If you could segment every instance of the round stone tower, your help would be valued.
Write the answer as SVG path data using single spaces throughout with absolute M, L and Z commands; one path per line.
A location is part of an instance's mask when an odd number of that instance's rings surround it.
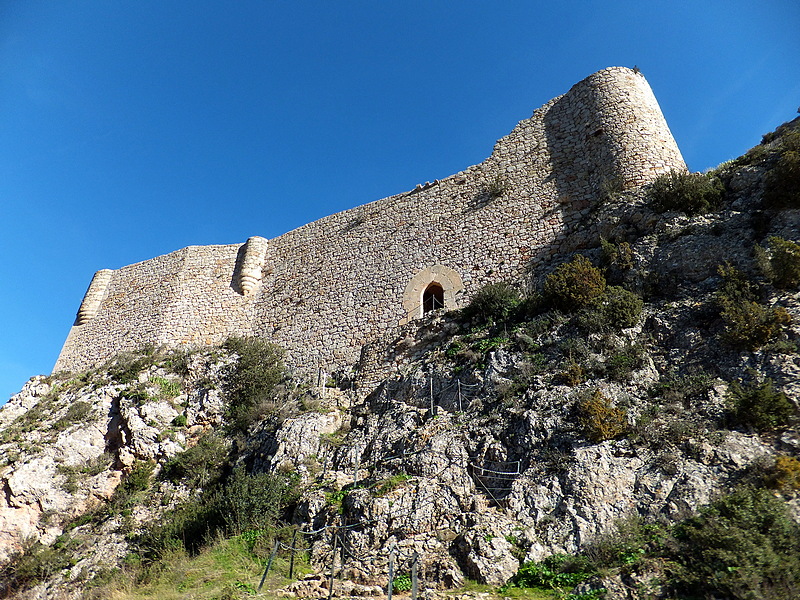
M 604 138 L 614 169 L 626 186 L 643 184 L 653 180 L 657 175 L 673 170 L 686 170 L 685 163 L 649 84 L 640 72 L 621 67 L 611 67 L 595 73 L 574 86 L 570 92 L 581 96 L 594 106 L 596 117 L 593 123 L 587 122 L 587 135 Z

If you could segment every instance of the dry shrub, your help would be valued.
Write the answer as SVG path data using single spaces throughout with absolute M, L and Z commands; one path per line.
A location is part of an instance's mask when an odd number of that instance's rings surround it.
M 777 457 L 775 463 L 770 483 L 772 487 L 776 488 L 780 490 L 793 491 L 800 490 L 800 459 L 791 456 L 783 455 Z
M 586 438 L 595 443 L 617 438 L 624 434 L 628 428 L 627 415 L 625 411 L 614 406 L 609 398 L 600 390 L 596 388 L 580 399 L 577 406 L 579 420 Z

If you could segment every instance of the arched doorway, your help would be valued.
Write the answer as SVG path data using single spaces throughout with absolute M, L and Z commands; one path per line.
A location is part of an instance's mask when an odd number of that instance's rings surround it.
M 437 264 L 422 269 L 413 276 L 407 285 L 403 294 L 403 314 L 398 324 L 402 325 L 433 310 L 443 308 L 450 310 L 458 308 L 457 296 L 464 288 L 460 275 L 453 269 L 443 265 Z
M 436 282 L 431 282 L 424 291 L 422 297 L 423 314 L 426 314 L 433 310 L 439 309 L 444 307 L 444 291 L 443 286 Z

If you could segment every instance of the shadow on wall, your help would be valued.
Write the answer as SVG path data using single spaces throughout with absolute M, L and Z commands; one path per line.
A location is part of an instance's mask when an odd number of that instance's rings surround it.
M 247 244 L 242 244 L 239 248 L 237 254 L 235 264 L 230 283 L 230 288 L 238 294 L 245 295 L 241 285 L 242 270 L 243 268 Z
M 545 133 L 552 163 L 551 179 L 556 187 L 559 205 L 566 210 L 582 210 L 594 204 L 598 199 L 604 184 L 618 179 L 621 175 L 617 167 L 615 144 L 608 129 L 608 124 L 604 122 L 598 88 L 593 85 L 585 85 L 586 89 L 576 90 L 557 99 L 544 117 Z

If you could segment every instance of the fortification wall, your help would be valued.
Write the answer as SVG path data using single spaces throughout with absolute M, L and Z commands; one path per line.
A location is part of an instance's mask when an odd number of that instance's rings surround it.
M 251 238 L 246 245 L 192 247 L 114 271 L 97 307 L 98 289 L 87 292 L 85 313 L 96 316 L 73 326 L 55 369 L 78 370 L 148 342 L 170 346 L 216 344 L 233 334 L 263 336 L 285 347 L 291 364 L 303 372 L 314 373 L 318 367 L 330 371 L 355 363 L 364 344 L 421 315 L 422 291 L 433 281 L 445 288 L 444 301 L 449 309 L 459 306 L 484 284 L 527 276 L 560 252 L 568 230 L 576 228 L 607 182 L 629 187 L 639 185 L 672 168 L 686 169 L 647 81 L 638 73 L 616 66 L 594 74 L 533 113 L 497 143 L 488 160 L 440 181 L 318 220 L 273 239 Z

